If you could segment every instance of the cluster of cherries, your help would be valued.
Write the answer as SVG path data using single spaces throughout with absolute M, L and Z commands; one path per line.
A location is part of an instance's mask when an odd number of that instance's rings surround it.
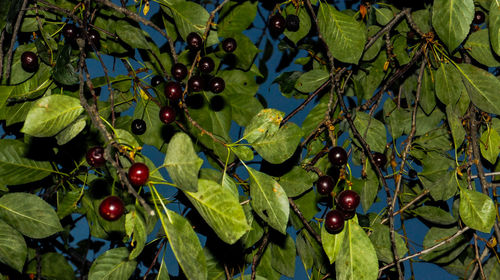
M 269 22 L 269 27 L 271 34 L 276 35 L 278 35 L 282 33 L 287 29 L 288 31 L 295 32 L 299 30 L 300 26 L 300 20 L 298 16 L 293 14 L 291 14 L 287 15 L 286 19 L 279 13 L 277 13 L 270 17 Z
M 121 198 L 112 195 L 105 198 L 100 204 L 99 209 L 99 213 L 102 218 L 108 221 L 114 221 L 119 219 L 125 212 L 125 205 Z M 149 168 L 144 163 L 136 162 L 131 165 L 128 171 L 128 177 L 129 181 L 133 186 L 138 187 L 143 185 L 149 180 Z M 96 146 L 89 149 L 86 154 L 86 161 L 91 167 L 98 168 L 103 166 L 106 161 L 104 155 L 104 148 L 100 146 Z
M 336 201 L 337 209 L 331 210 L 326 214 L 324 226 L 328 233 L 336 234 L 342 231 L 344 227 L 344 222 L 354 217 L 356 208 L 357 208 L 360 202 L 360 197 L 354 190 L 344 190 L 336 196 Z M 347 163 L 348 157 L 346 152 L 341 146 L 336 146 L 331 148 L 328 154 L 329 161 L 336 167 L 341 167 Z M 335 187 L 336 183 L 332 177 L 328 175 L 323 175 L 318 178 L 316 185 L 318 193 L 322 195 L 330 195 Z M 372 154 L 376 164 L 380 168 L 386 165 L 387 159 L 384 154 L 376 152 Z
M 175 102 L 181 98 L 183 91 L 181 81 L 187 77 L 188 71 L 186 65 L 179 63 L 175 63 L 171 69 L 171 74 L 174 80 L 166 83 L 164 90 L 164 94 L 170 101 Z M 225 82 L 223 78 L 219 77 L 211 77 L 207 78 L 200 75 L 194 75 L 187 81 L 187 86 L 190 92 L 199 92 L 203 90 L 209 90 L 216 94 L 223 92 L 225 88 Z M 209 75 L 215 68 L 215 63 L 212 58 L 203 55 L 197 63 L 197 68 L 202 75 Z M 203 39 L 198 33 L 192 32 L 186 38 L 188 49 L 193 52 L 197 52 L 203 48 Z M 161 108 L 159 113 L 159 117 L 162 122 L 166 124 L 174 122 L 176 117 L 176 112 L 173 106 L 166 105 Z M 145 122 L 141 119 L 134 119 L 131 125 L 131 131 L 137 135 L 141 135 L 145 133 L 147 127 Z M 237 41 L 233 38 L 225 38 L 221 45 L 223 50 L 228 53 L 234 52 L 237 47 Z M 151 80 L 151 86 L 156 87 L 163 83 L 164 79 L 160 75 L 155 75 Z

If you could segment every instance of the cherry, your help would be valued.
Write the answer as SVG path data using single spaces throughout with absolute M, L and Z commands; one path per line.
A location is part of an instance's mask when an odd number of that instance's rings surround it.
M 276 35 L 278 35 L 282 33 L 285 29 L 286 25 L 286 21 L 285 19 L 281 14 L 277 13 L 272 16 L 271 17 L 269 21 L 269 26 L 270 32 Z
M 289 14 L 286 18 L 286 28 L 288 31 L 295 32 L 299 30 L 300 24 L 300 20 L 298 16 L 293 14 Z
M 479 10 L 475 12 L 473 20 L 473 23 L 477 25 L 479 25 L 485 22 L 485 13 Z
M 104 165 L 106 161 L 104 157 L 104 148 L 99 146 L 97 146 L 89 149 L 86 154 L 86 160 L 89 165 L 93 167 L 99 167 Z
M 200 35 L 194 32 L 190 32 L 192 33 L 189 33 L 186 39 L 187 43 L 189 49 L 193 51 L 197 51 L 201 49 L 203 43 L 202 39 Z
M 331 210 L 326 214 L 325 219 L 325 228 L 329 233 L 334 234 L 341 232 L 344 227 L 344 215 L 341 211 L 337 210 Z
M 92 29 L 88 31 L 88 35 L 89 43 L 97 48 L 100 46 L 100 35 L 97 30 Z
M 79 33 L 79 31 L 75 24 L 66 24 L 63 29 L 62 32 L 67 41 L 72 42 L 78 37 Z
M 214 77 L 209 81 L 209 85 L 210 89 L 213 93 L 221 93 L 225 88 L 225 82 L 222 78 L 218 77 Z
M 149 175 L 149 168 L 143 163 L 137 162 L 132 165 L 129 169 L 128 174 L 128 178 L 130 182 L 133 186 L 139 186 L 143 185 L 148 181 Z
M 188 81 L 188 88 L 193 92 L 197 92 L 201 91 L 204 87 L 204 80 L 199 76 L 192 76 Z
M 210 99 L 209 108 L 216 112 L 221 111 L 223 108 L 224 110 L 225 102 L 225 101 L 223 97 L 219 95 L 215 95 Z
M 164 82 L 163 78 L 161 76 L 157 75 L 155 75 L 151 80 L 151 86 L 154 87 L 158 86 L 159 85 Z
M 38 61 L 38 57 L 35 53 L 30 51 L 25 51 L 21 56 L 21 64 L 23 69 L 28 72 L 35 72 L 38 68 L 39 65 Z
M 410 169 L 408 174 L 410 178 L 414 179 L 416 178 L 418 174 L 417 174 L 416 170 L 412 169 Z
M 119 197 L 115 196 L 108 196 L 108 197 L 104 199 L 101 203 L 99 207 L 99 213 L 102 218 L 108 221 L 113 221 L 117 220 L 123 215 L 125 210 L 125 206 L 123 202 Z
M 360 202 L 360 197 L 355 191 L 349 190 L 345 190 L 338 194 L 337 199 L 338 206 L 343 210 L 349 212 L 353 212 L 358 206 Z
M 201 72 L 205 73 L 209 73 L 213 71 L 215 67 L 215 64 L 211 57 L 204 57 L 200 59 L 198 66 Z
M 387 159 L 385 155 L 381 153 L 377 152 L 374 152 L 373 155 L 373 157 L 377 167 L 382 168 L 387 164 Z
M 131 124 L 131 131 L 136 135 L 140 135 L 144 134 L 147 128 L 146 122 L 144 120 L 140 119 L 134 119 Z
M 330 194 L 333 190 L 335 185 L 335 183 L 332 177 L 327 175 L 325 175 L 319 177 L 316 183 L 317 190 L 319 194 L 324 195 Z
M 187 76 L 187 72 L 188 72 L 187 68 L 184 64 L 180 63 L 177 63 L 173 65 L 171 71 L 173 77 L 177 80 L 182 80 Z
M 175 120 L 176 116 L 176 112 L 174 108 L 169 106 L 165 106 L 160 109 L 159 116 L 161 121 L 166 124 L 172 123 Z
M 339 146 L 334 146 L 336 147 L 331 148 L 328 155 L 329 160 L 333 165 L 337 166 L 341 166 L 347 163 L 347 159 L 348 159 L 346 151 L 341 147 Z
M 234 52 L 237 47 L 237 43 L 235 39 L 233 38 L 225 38 L 222 42 L 222 49 L 226 52 L 230 53 Z
M 171 81 L 167 83 L 165 87 L 164 92 L 167 98 L 171 100 L 177 100 L 181 97 L 182 93 L 182 89 L 180 83 L 173 81 Z
M 340 210 L 343 214 L 344 220 L 349 220 L 353 218 L 356 213 L 355 211 L 344 211 Z

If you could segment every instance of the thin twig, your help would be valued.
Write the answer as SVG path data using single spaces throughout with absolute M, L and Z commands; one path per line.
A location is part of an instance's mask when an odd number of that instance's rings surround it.
M 426 189 L 427 190 L 425 190 L 411 201 L 410 202 L 406 204 L 397 211 L 393 213 L 393 216 L 395 216 L 403 212 L 414 204 L 422 198 L 426 196 L 430 191 Z M 381 222 L 381 224 L 385 224 L 389 219 L 390 218 L 384 218 Z
M 159 255 L 163 248 L 166 242 L 161 242 L 161 244 L 155 255 L 155 256 L 151 264 L 148 268 L 143 278 L 143 280 L 146 280 L 149 273 L 152 269 L 156 263 Z
M 488 246 L 485 246 L 481 255 L 473 270 L 469 276 L 468 280 L 472 280 L 475 279 L 475 276 L 479 270 L 480 268 L 484 278 L 484 273 L 482 270 L 482 266 L 481 264 L 484 260 L 489 254 Z M 492 241 L 493 237 L 492 239 L 489 239 Z
M 262 242 L 256 254 L 254 255 L 251 268 L 252 273 L 251 274 L 251 280 L 255 280 L 256 276 L 256 268 L 260 260 L 267 245 L 269 241 L 269 239 L 270 231 L 268 230 L 265 234 L 262 240 Z
M 14 48 L 14 47 L 19 30 L 26 8 L 28 1 L 29 0 L 24 0 L 22 4 L 22 6 L 19 12 L 12 34 L 12 36 L 9 48 L 7 55 L 7 62 L 6 66 L 5 79 L 8 80 L 10 76 L 11 70 L 12 59 Z
M 377 40 L 379 38 L 385 33 L 389 31 L 399 22 L 401 18 L 406 16 L 411 10 L 410 8 L 406 8 L 402 10 L 397 14 L 380 30 L 374 35 L 372 37 L 368 38 L 367 42 L 364 48 L 364 52 L 365 51 L 373 45 Z
M 294 202 L 292 198 L 288 198 L 290 206 L 292 207 L 292 209 L 297 215 L 307 230 L 315 239 L 320 245 L 322 244 L 321 237 L 310 225 L 308 221 L 307 221 L 298 207 Z

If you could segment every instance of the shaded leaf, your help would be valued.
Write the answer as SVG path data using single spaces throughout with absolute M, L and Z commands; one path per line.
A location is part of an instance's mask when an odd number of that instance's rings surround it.
M 440 38 L 443 41 L 450 51 L 452 51 L 460 45 L 460 44 L 466 37 L 469 32 L 474 15 L 474 4 L 473 0 L 457 0 L 453 1 L 445 0 L 435 0 L 433 5 L 432 14 L 432 24 Z
M 188 191 L 197 191 L 198 177 L 198 173 L 203 163 L 203 159 L 199 158 L 195 151 L 190 137 L 184 133 L 177 133 L 172 138 L 168 147 L 165 159 L 164 164 L 170 176 L 178 188 Z
M 0 262 L 6 264 L 17 271 L 22 272 L 24 264 L 26 260 L 27 256 L 27 246 L 23 236 L 16 230 L 0 219 Z
M 137 266 L 137 262 L 133 260 L 128 260 L 129 253 L 128 249 L 124 247 L 117 248 L 111 249 L 105 252 L 101 255 L 93 262 L 89 272 L 88 279 L 91 280 L 99 280 L 103 279 L 116 280 L 120 280 L 129 279 L 132 274 Z

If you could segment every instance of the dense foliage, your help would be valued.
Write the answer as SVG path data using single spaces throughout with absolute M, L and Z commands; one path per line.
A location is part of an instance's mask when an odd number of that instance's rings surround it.
M 500 266 L 497 242 L 500 238 L 497 186 L 500 173 L 500 79 L 500 3 L 494 0 L 358 1 L 293 0 L 287 1 L 217 1 L 1 0 L 0 5 L 0 125 L 4 132 L 0 140 L 0 279 L 246 279 L 277 279 L 296 276 L 296 258 L 311 279 L 403 279 L 418 275 L 413 266 L 416 261 L 432 263 L 463 279 L 500 279 Z M 281 93 L 283 99 L 300 104 L 294 110 L 267 107 L 267 103 Z M 272 82 L 281 91 L 261 94 Z M 180 273 L 168 274 L 167 267 L 178 264 Z M 279 55 L 279 65 L 272 65 L 270 58 Z

